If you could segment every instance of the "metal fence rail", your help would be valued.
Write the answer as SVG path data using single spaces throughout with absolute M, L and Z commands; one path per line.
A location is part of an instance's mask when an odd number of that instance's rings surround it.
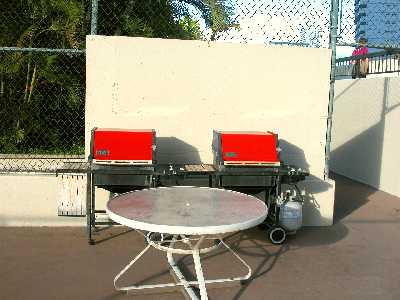
M 339 79 L 347 78 L 351 78 L 354 64 L 357 60 L 364 59 L 368 59 L 368 75 L 377 74 L 395 74 L 400 75 L 400 49 L 396 50 L 392 50 L 375 52 L 367 55 L 353 56 L 348 57 L 340 58 L 336 60 L 336 78 Z

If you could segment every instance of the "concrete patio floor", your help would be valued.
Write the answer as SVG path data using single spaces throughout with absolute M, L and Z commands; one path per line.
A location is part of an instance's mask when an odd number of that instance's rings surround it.
M 364 299 L 400 299 L 400 199 L 340 176 L 336 175 L 335 225 L 331 227 L 317 228 L 304 228 L 295 236 L 290 237 L 286 244 L 276 247 L 267 241 L 264 232 L 256 228 L 231 236 L 227 242 L 253 267 L 253 278 L 247 285 L 207 290 L 211 300 L 238 299 Z M 94 246 L 87 245 L 84 228 L 0 228 L 0 299 L 14 300 L 23 299 L 99 299 L 106 300 L 129 299 L 186 299 L 179 293 L 133 296 L 114 291 L 113 278 L 128 261 L 144 248 L 144 243 L 140 235 L 134 232 L 122 233 L 127 229 L 119 227 L 112 230 L 104 230 L 100 236 L 107 239 Z M 146 282 L 171 282 L 164 253 L 152 249 L 131 273 L 127 274 L 123 282 L 132 283 L 146 279 Z M 204 256 L 203 262 L 206 278 L 246 273 L 228 252 L 220 251 L 218 255 Z M 192 272 L 192 263 L 188 256 L 181 260 L 188 266 L 188 272 Z

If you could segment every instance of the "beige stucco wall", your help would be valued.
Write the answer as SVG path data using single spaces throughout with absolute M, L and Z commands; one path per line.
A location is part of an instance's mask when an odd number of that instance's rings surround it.
M 58 216 L 58 202 L 62 190 L 60 177 L 50 174 L 18 174 L 6 175 L 2 174 L 0 177 L 0 226 L 86 226 L 86 217 L 72 217 Z M 100 209 L 104 208 L 106 202 L 109 197 L 109 193 L 101 189 L 97 189 L 96 193 L 97 197 L 97 208 Z
M 400 141 L 399 137 L 400 121 L 400 78 L 380 78 L 337 81 L 335 87 L 335 97 L 333 118 L 332 147 L 330 166 L 333 171 L 397 196 L 400 196 L 400 177 L 397 170 L 400 165 Z
M 86 217 L 74 217 L 58 216 L 58 212 L 57 205 L 60 198 L 62 190 L 60 177 L 54 175 L 40 174 L 24 175 L 17 174 L 13 175 L 0 175 L 0 194 L 2 195 L 0 203 L 0 226 L 86 226 Z M 309 180 L 300 184 L 301 188 L 305 187 L 307 191 L 306 197 L 313 201 L 307 201 L 304 210 L 304 226 L 311 225 L 316 225 L 315 220 L 319 221 L 318 225 L 330 225 L 333 212 L 332 200 L 334 195 L 334 181 L 325 182 L 317 179 L 318 180 Z M 110 193 L 102 189 L 96 188 L 96 209 L 105 209 L 105 204 L 110 197 Z
M 60 191 L 58 181 L 56 175 L 41 175 L 37 174 L 31 175 L 0 175 L 0 191 L 1 195 L 0 208 L 0 226 L 69 226 L 82 225 L 85 223 L 84 218 L 74 218 L 58 217 L 57 212 L 57 206 L 58 194 Z
M 294 47 L 216 43 L 197 41 L 170 40 L 120 37 L 88 36 L 86 56 L 87 61 L 86 136 L 86 156 L 89 148 L 90 129 L 94 127 L 112 127 L 117 128 L 156 129 L 158 161 L 162 163 L 212 163 L 211 145 L 213 129 L 228 130 L 270 130 L 279 134 L 284 161 L 310 170 L 312 176 L 306 185 L 312 198 L 307 198 L 310 203 L 320 202 L 316 214 L 305 212 L 305 223 L 309 225 L 328 225 L 332 222 L 334 182 L 323 182 L 326 121 L 329 86 L 330 54 L 329 49 L 310 49 Z
M 88 36 L 87 47 L 86 150 L 87 156 L 91 127 L 155 128 L 160 139 L 159 162 L 212 162 L 211 142 L 213 129 L 230 130 L 270 130 L 278 133 L 280 138 L 288 142 L 283 145 L 289 149 L 283 153 L 289 161 L 310 169 L 313 175 L 323 178 L 326 123 L 330 53 L 329 49 L 312 49 L 276 46 L 211 43 L 207 42 L 118 37 Z

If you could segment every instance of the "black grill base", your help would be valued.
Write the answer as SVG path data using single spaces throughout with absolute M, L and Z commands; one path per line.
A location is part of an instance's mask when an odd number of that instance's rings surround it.
M 281 194 L 281 183 L 294 184 L 305 179 L 310 174 L 306 172 L 291 166 L 284 165 L 277 167 L 242 167 L 234 166 L 216 170 L 212 165 L 192 165 L 188 166 L 182 165 L 133 166 L 96 165 L 90 162 L 80 171 L 87 174 L 87 231 L 89 244 L 95 244 L 92 234 L 98 225 L 111 225 L 116 223 L 106 221 L 96 222 L 97 214 L 105 214 L 96 209 L 95 187 L 99 187 L 114 193 L 122 193 L 145 188 L 164 186 L 190 186 L 223 188 L 255 195 L 265 201 L 270 210 L 266 221 L 267 228 L 279 224 L 279 209 L 275 204 L 276 196 Z M 66 165 L 57 173 L 77 173 L 76 167 Z

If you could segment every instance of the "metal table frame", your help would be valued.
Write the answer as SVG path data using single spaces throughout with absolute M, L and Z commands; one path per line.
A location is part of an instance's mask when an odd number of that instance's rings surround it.
M 223 241 L 223 235 L 250 228 L 259 224 L 265 219 L 268 213 L 268 208 L 257 198 L 239 192 L 203 187 L 178 187 L 162 187 L 130 192 L 120 195 L 108 201 L 106 209 L 107 213 L 111 219 L 134 229 L 142 235 L 147 243 L 146 247 L 127 264 L 114 278 L 114 286 L 118 291 L 152 293 L 156 289 L 183 290 L 192 299 L 208 300 L 206 285 L 213 284 L 223 285 L 227 283 L 239 283 L 250 278 L 252 271 L 249 265 Z M 166 252 L 170 270 L 176 282 L 170 283 L 119 286 L 118 281 L 151 247 Z M 177 213 L 178 221 L 170 222 L 163 212 L 162 205 L 169 207 L 175 203 L 182 206 L 182 198 L 177 203 L 174 198 L 169 197 L 169 202 L 165 202 L 163 197 L 170 194 L 175 197 L 180 190 L 190 191 L 188 198 L 199 196 L 199 200 L 205 195 L 214 195 L 205 202 L 202 201 L 204 209 L 214 211 L 216 199 L 220 199 L 221 206 L 219 213 L 224 212 L 235 203 L 240 203 L 235 212 L 227 212 L 223 218 L 213 219 L 199 217 L 196 224 L 196 216 L 193 216 Z M 208 280 L 205 278 L 200 258 L 200 254 L 208 253 L 217 249 L 221 246 L 225 247 L 239 262 L 247 268 L 247 275 Z M 188 281 L 173 258 L 173 254 L 192 255 L 197 280 Z M 132 207 L 143 207 L 143 202 L 152 204 L 158 202 L 162 206 L 155 206 L 154 213 L 156 217 L 148 221 L 147 213 L 143 214 L 140 209 L 132 215 Z M 195 225 L 186 226 L 188 219 L 194 218 Z M 200 299 L 195 292 L 192 286 L 198 286 L 200 293 Z M 204 240 L 210 240 L 213 242 L 203 246 Z M 142 199 L 146 195 L 145 199 L 137 202 L 132 199 Z M 199 203 L 197 198 L 193 198 L 194 202 Z M 237 212 L 242 212 L 239 218 Z M 149 208 L 145 205 L 145 212 Z M 219 198 L 221 194 L 226 197 Z M 146 233 L 141 232 L 146 229 Z M 247 213 L 245 208 L 249 209 Z
M 250 266 L 235 252 L 224 242 L 222 236 L 202 236 L 194 238 L 183 235 L 171 235 L 171 239 L 167 240 L 163 238 L 157 241 L 151 239 L 152 232 L 144 234 L 138 230 L 144 237 L 147 242 L 147 246 L 120 271 L 114 278 L 114 286 L 116 290 L 129 292 L 136 291 L 145 292 L 150 291 L 154 292 L 154 289 L 165 289 L 166 288 L 170 291 L 182 290 L 192 299 L 199 299 L 192 286 L 198 286 L 200 291 L 200 300 L 208 299 L 206 285 L 233 283 L 242 282 L 250 278 L 252 271 Z M 171 275 L 175 278 L 175 282 L 170 283 L 154 284 L 119 286 L 117 283 L 119 279 L 129 269 L 148 251 L 150 247 L 166 252 L 168 263 L 170 267 Z M 200 259 L 200 254 L 208 253 L 219 248 L 220 246 L 224 246 L 234 257 L 246 267 L 248 271 L 246 275 L 240 276 L 208 280 L 204 278 L 203 270 Z M 192 255 L 194 263 L 197 280 L 193 281 L 188 281 L 179 268 L 172 255 L 177 254 Z M 211 239 L 217 241 L 213 246 L 201 248 L 201 244 L 206 239 Z M 174 248 L 178 240 L 189 246 L 189 249 Z

